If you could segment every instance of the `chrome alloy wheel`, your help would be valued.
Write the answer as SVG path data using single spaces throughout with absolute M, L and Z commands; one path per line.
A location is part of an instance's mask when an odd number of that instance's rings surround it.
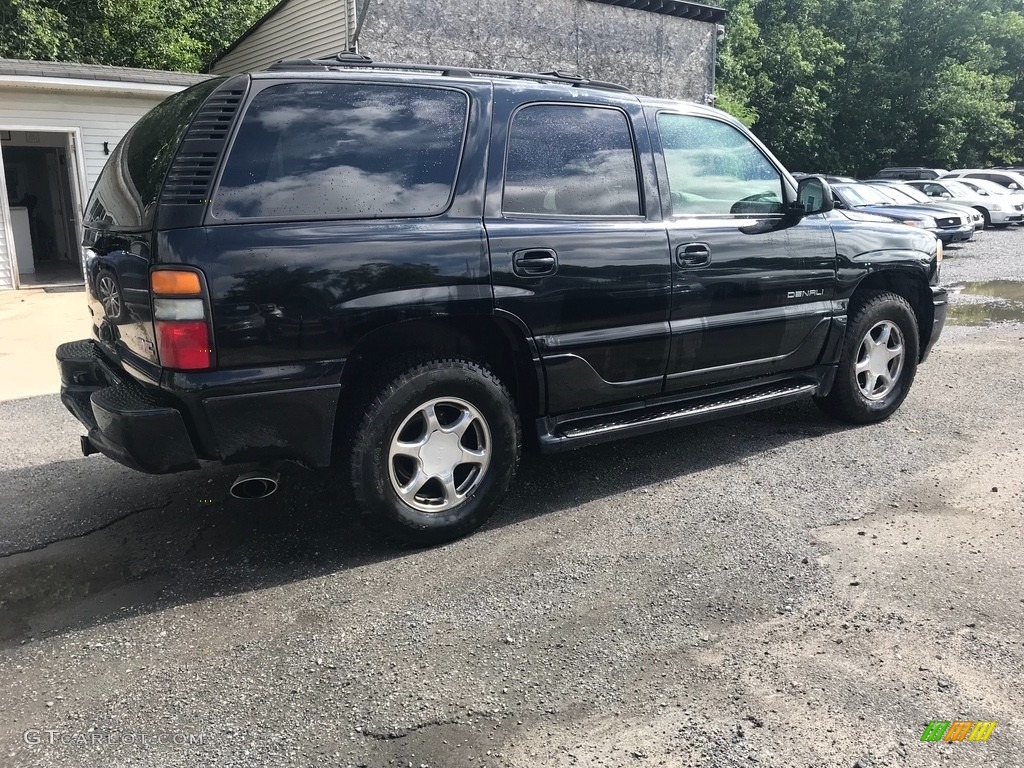
M 858 386 L 862 394 L 869 400 L 880 400 L 885 398 L 894 388 L 903 370 L 904 356 L 904 342 L 902 333 L 896 324 L 888 320 L 882 320 L 874 325 L 864 337 L 859 347 L 855 369 Z
M 491 452 L 491 434 L 485 419 L 479 410 L 466 401 L 458 398 L 448 397 L 433 399 L 419 406 L 404 420 L 391 439 L 388 456 L 388 469 L 393 488 L 401 499 L 416 510 L 435 513 L 449 510 L 463 502 L 480 484 L 488 468 Z
M 99 277 L 97 287 L 99 300 L 102 305 L 107 316 L 112 318 L 116 318 L 120 315 L 121 309 L 121 297 L 116 283 L 112 275 L 104 274 Z

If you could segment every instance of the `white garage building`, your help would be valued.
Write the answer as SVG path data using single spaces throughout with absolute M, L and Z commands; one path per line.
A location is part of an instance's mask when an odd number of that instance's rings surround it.
M 206 78 L 200 75 L 104 66 L 0 59 L 0 289 L 82 282 L 81 243 L 82 212 L 89 193 L 109 154 L 131 126 L 146 112 L 169 95 Z

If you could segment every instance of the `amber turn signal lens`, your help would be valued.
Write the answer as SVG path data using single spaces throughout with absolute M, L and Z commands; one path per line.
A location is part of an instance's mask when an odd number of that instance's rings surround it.
M 181 270 L 156 270 L 151 273 L 151 288 L 154 295 L 200 295 L 202 291 L 198 273 Z

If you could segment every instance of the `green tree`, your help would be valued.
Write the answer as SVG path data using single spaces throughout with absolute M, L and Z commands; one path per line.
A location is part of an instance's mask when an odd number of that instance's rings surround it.
M 276 0 L 53 0 L 0 0 L 0 57 L 65 61 L 187 71 L 199 71 L 275 4 Z
M 718 65 L 720 105 L 750 124 L 791 168 L 868 175 L 891 163 L 951 166 L 1017 160 L 1024 136 L 1024 11 L 1017 0 L 728 0 L 730 15 Z

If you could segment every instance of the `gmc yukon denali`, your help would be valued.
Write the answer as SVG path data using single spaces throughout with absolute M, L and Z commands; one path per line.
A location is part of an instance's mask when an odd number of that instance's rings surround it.
M 87 205 L 85 242 L 93 337 L 58 347 L 63 402 L 88 430 L 81 447 L 147 473 L 193 470 L 202 462 L 294 462 L 347 475 L 359 507 L 408 543 L 427 544 L 465 535 L 491 515 L 514 477 L 523 442 L 555 452 L 813 397 L 827 414 L 861 425 L 886 419 L 902 404 L 946 317 L 946 293 L 938 286 L 942 247 L 933 235 L 858 211 L 835 210 L 829 185 L 818 176 L 796 181 L 760 142 L 732 117 L 702 105 L 639 96 L 619 86 L 571 76 L 376 63 L 344 53 L 334 58 L 280 62 L 267 71 L 209 80 L 170 97 L 138 122 L 112 153 Z

